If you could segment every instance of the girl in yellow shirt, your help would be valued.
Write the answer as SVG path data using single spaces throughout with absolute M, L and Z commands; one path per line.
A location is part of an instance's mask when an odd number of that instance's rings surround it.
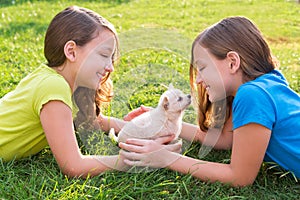
M 7 161 L 33 155 L 49 145 L 62 172 L 73 177 L 92 175 L 96 175 L 111 168 L 107 166 L 113 166 L 117 169 L 122 169 L 123 163 L 118 160 L 118 156 L 102 156 L 82 155 L 78 146 L 74 131 L 72 112 L 73 111 L 72 94 L 78 90 L 84 94 L 92 94 L 88 91 L 97 91 L 97 105 L 104 101 L 109 99 L 111 85 L 109 75 L 114 69 L 113 62 L 118 55 L 118 40 L 116 32 L 112 24 L 93 11 L 75 6 L 71 6 L 57 14 L 51 22 L 46 33 L 44 47 L 44 53 L 48 63 L 39 67 L 21 81 L 15 90 L 4 96 L 0 101 L 0 158 Z M 93 122 L 106 131 L 113 126 L 117 132 L 124 122 L 113 118 L 108 118 L 102 115 L 97 116 Z M 79 112 L 78 120 L 85 115 Z

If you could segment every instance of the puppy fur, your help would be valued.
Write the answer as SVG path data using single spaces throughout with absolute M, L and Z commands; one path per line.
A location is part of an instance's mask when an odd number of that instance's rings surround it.
M 185 110 L 191 103 L 191 96 L 185 94 L 181 91 L 179 89 L 175 89 L 172 84 L 170 84 L 168 90 L 164 92 L 160 98 L 158 106 L 150 111 L 146 112 L 135 118 L 129 122 L 122 128 L 117 137 L 114 132 L 112 128 L 109 134 L 110 138 L 116 142 L 125 142 L 129 138 L 151 139 L 155 139 L 161 136 L 175 134 L 175 141 L 178 137 L 182 128 L 182 118 Z

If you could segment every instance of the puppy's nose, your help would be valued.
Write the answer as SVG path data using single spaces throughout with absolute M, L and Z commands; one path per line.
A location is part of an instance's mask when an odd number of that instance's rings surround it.
M 187 96 L 190 100 L 191 96 L 191 95 L 187 95 Z

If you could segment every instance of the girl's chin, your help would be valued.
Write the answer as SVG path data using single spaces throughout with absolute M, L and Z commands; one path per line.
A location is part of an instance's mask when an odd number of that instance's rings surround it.
M 216 101 L 215 99 L 209 96 L 209 101 L 212 103 Z
M 95 90 L 99 89 L 99 82 L 91 84 L 80 85 L 80 87 L 84 87 L 90 89 Z
M 220 101 L 225 99 L 227 97 L 221 97 L 223 98 L 219 97 L 220 98 L 215 97 L 211 98 L 209 96 L 209 101 L 212 103 Z
M 99 88 L 99 83 L 98 83 L 92 87 L 91 88 L 91 89 L 98 90 Z
M 99 79 L 95 79 L 92 83 L 91 81 L 88 87 L 91 89 L 98 90 L 99 89 L 101 80 Z
M 211 94 L 211 91 L 207 90 L 208 98 L 210 102 L 215 102 L 215 95 Z
M 208 97 L 210 102 L 213 102 L 211 103 L 219 101 L 225 98 L 226 97 L 222 97 L 209 93 Z

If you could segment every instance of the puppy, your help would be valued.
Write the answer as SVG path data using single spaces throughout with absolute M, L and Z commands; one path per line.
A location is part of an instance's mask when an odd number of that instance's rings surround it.
M 114 129 L 111 129 L 109 136 L 113 141 L 118 142 L 125 142 L 128 138 L 151 139 L 155 139 L 159 137 L 168 135 L 175 134 L 174 140 L 177 140 L 182 128 L 182 118 L 185 110 L 191 103 L 191 95 L 186 95 L 181 91 L 179 89 L 175 89 L 172 84 L 170 84 L 168 90 L 164 92 L 160 98 L 159 103 L 157 107 L 151 110 L 140 115 L 129 122 L 122 128 L 117 137 L 115 134 Z

